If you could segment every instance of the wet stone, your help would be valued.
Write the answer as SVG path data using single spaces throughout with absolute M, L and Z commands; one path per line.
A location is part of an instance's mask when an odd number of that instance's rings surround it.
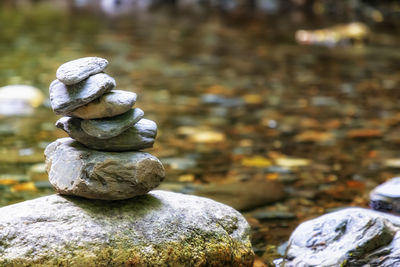
M 391 214 L 360 208 L 348 208 L 327 214 L 312 220 L 300 224 L 292 234 L 288 243 L 289 244 L 284 259 L 281 260 L 279 266 L 377 266 L 384 267 L 399 266 L 400 262 L 400 218 Z
M 378 210 L 395 212 L 400 214 L 400 177 L 396 177 L 376 187 L 370 194 L 370 205 L 373 209 Z
M 144 112 L 139 108 L 135 108 L 125 113 L 114 117 L 104 119 L 84 120 L 81 123 L 81 128 L 89 135 L 97 138 L 104 139 L 108 139 L 117 136 L 123 132 L 143 118 Z
M 49 180 L 57 192 L 61 194 L 79 196 L 92 199 L 115 200 L 131 198 L 135 196 L 142 195 L 159 185 L 165 176 L 164 169 L 160 161 L 155 157 L 148 153 L 142 152 L 122 152 L 118 153 L 104 152 L 89 149 L 69 137 L 56 140 L 45 149 L 46 161 L 46 169 L 49 175 Z
M 117 136 L 107 139 L 100 139 L 89 135 L 84 131 L 82 130 L 81 125 L 82 120 L 77 118 L 67 117 L 63 117 L 56 122 L 56 126 L 68 133 L 70 137 L 90 148 L 98 150 L 109 151 L 134 151 L 152 147 L 157 133 L 157 126 L 155 122 L 147 119 L 141 119 L 136 124 Z
M 57 115 L 61 115 L 68 114 L 75 109 L 86 104 L 99 97 L 116 86 L 115 80 L 111 77 L 104 73 L 101 73 L 91 76 L 87 79 L 80 82 L 80 83 L 69 86 L 67 86 L 58 80 L 53 81 L 50 86 L 50 99 L 52 108 Z
M 86 57 L 67 62 L 63 64 L 57 69 L 56 76 L 58 80 L 67 85 L 75 84 L 85 79 L 91 75 L 96 74 L 104 70 L 108 66 L 108 61 L 105 59 L 97 57 Z
M 87 104 L 76 109 L 71 112 L 68 116 L 81 118 L 82 119 L 94 119 L 110 117 L 116 116 L 126 112 L 130 110 L 135 103 L 137 98 L 136 93 L 126 91 L 118 90 L 111 90 L 100 97 Z

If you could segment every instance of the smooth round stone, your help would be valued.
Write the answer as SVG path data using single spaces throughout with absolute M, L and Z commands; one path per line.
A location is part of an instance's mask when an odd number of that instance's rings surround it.
M 64 83 L 64 84 L 69 85 L 75 84 L 85 79 L 91 75 L 99 73 L 103 71 L 108 65 L 108 61 L 105 59 L 97 57 L 86 57 L 70 61 L 63 64 L 57 69 L 56 75 L 57 79 Z
M 385 211 L 390 211 L 400 213 L 400 177 L 396 177 L 376 187 L 370 194 L 370 205 L 373 209 Z
M 88 134 L 94 137 L 102 139 L 108 139 L 116 136 L 120 134 L 138 122 L 144 116 L 144 112 L 139 108 L 135 108 L 123 114 L 114 117 L 103 119 L 83 120 L 81 123 L 81 128 Z
M 152 147 L 157 133 L 157 126 L 155 122 L 147 119 L 141 119 L 134 125 L 119 135 L 108 139 L 100 139 L 89 135 L 84 131 L 82 130 L 81 125 L 82 120 L 77 118 L 69 117 L 63 117 L 56 122 L 56 126 L 68 133 L 70 137 L 90 148 L 98 150 L 109 151 L 135 151 Z
M 159 185 L 165 177 L 164 169 L 161 162 L 155 157 L 148 153 L 142 152 L 120 152 L 116 153 L 93 150 L 89 149 L 71 138 L 61 138 L 47 146 L 45 150 L 46 162 L 46 169 L 49 175 L 49 180 L 57 192 L 61 194 L 79 196 L 92 199 L 115 200 L 126 199 L 145 194 L 152 189 Z
M 83 119 L 94 119 L 110 117 L 116 116 L 126 112 L 130 110 L 135 103 L 137 98 L 136 93 L 126 91 L 118 90 L 111 90 L 100 97 L 87 104 L 72 111 L 68 116 L 77 117 Z
M 99 97 L 116 86 L 115 80 L 108 75 L 103 73 L 99 73 L 92 76 L 78 83 L 73 85 L 67 86 L 58 80 L 53 81 L 50 86 L 50 99 L 52 108 L 56 114 L 61 115 L 69 114 L 72 111 L 81 106 L 85 105 L 90 102 Z

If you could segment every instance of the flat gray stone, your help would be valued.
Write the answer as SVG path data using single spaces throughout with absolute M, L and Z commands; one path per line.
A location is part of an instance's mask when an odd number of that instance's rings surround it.
M 57 69 L 56 75 L 57 79 L 64 83 L 64 84 L 69 85 L 75 84 L 83 80 L 92 75 L 102 72 L 108 65 L 108 61 L 105 59 L 97 57 L 86 57 L 70 61 L 63 64 Z
M 0 208 L 0 266 L 15 267 L 40 266 L 179 266 L 185 267 L 200 266 L 252 266 L 254 256 L 249 239 L 250 228 L 243 216 L 232 208 L 214 201 L 204 198 L 163 191 L 153 191 L 148 194 L 127 200 L 115 201 L 87 200 L 83 198 L 52 195 Z
M 165 177 L 164 169 L 160 161 L 155 157 L 148 153 L 142 152 L 103 152 L 89 149 L 71 138 L 61 138 L 50 144 L 45 148 L 46 164 L 46 169 L 48 173 L 50 182 L 58 193 L 68 195 L 73 195 L 93 199 L 113 200 L 126 199 L 145 194 L 159 185 Z
M 110 117 L 116 116 L 126 112 L 130 110 L 135 103 L 137 98 L 136 93 L 126 91 L 118 90 L 111 90 L 100 97 L 87 104 L 76 109 L 69 113 L 68 116 L 81 118 L 84 119 L 94 119 Z
M 108 139 L 116 136 L 120 134 L 138 122 L 144 116 L 144 112 L 139 108 L 135 108 L 123 114 L 114 117 L 103 119 L 83 120 L 81 123 L 81 128 L 88 134 L 94 137 L 102 139 Z
M 157 127 L 156 123 L 150 120 L 144 119 L 139 120 L 136 124 L 117 136 L 107 139 L 101 139 L 88 135 L 81 127 L 81 119 L 70 117 L 63 117 L 56 122 L 56 126 L 69 134 L 69 136 L 88 147 L 93 149 L 107 151 L 135 151 L 152 147 L 157 133 Z
M 400 266 L 400 217 L 376 211 L 359 208 L 349 208 L 333 212 L 303 223 L 298 226 L 292 234 L 288 243 L 288 248 L 285 257 L 279 266 L 376 266 L 385 267 Z
M 51 84 L 49 89 L 50 93 L 50 99 L 52 108 L 57 115 L 61 115 L 68 114 L 75 109 L 86 104 L 99 97 L 116 86 L 115 80 L 111 77 L 104 73 L 100 73 L 92 76 L 78 83 L 73 85 L 67 86 L 58 80 L 54 80 Z

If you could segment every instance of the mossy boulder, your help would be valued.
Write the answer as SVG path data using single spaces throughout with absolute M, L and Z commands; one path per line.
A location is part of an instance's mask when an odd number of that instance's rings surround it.
M 234 209 L 209 199 L 163 191 L 153 191 L 148 194 L 127 200 L 111 201 L 91 200 L 75 197 L 52 195 L 0 208 L 0 266 L 172 266 L 252 266 L 253 254 L 249 238 L 249 226 L 243 217 Z

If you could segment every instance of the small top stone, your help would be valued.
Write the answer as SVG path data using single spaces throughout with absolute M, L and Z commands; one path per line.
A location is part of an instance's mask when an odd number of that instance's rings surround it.
M 86 57 L 70 61 L 63 64 L 57 69 L 56 75 L 57 79 L 67 85 L 75 84 L 85 79 L 91 75 L 96 74 L 104 70 L 108 66 L 108 61 L 105 59 L 97 57 Z

